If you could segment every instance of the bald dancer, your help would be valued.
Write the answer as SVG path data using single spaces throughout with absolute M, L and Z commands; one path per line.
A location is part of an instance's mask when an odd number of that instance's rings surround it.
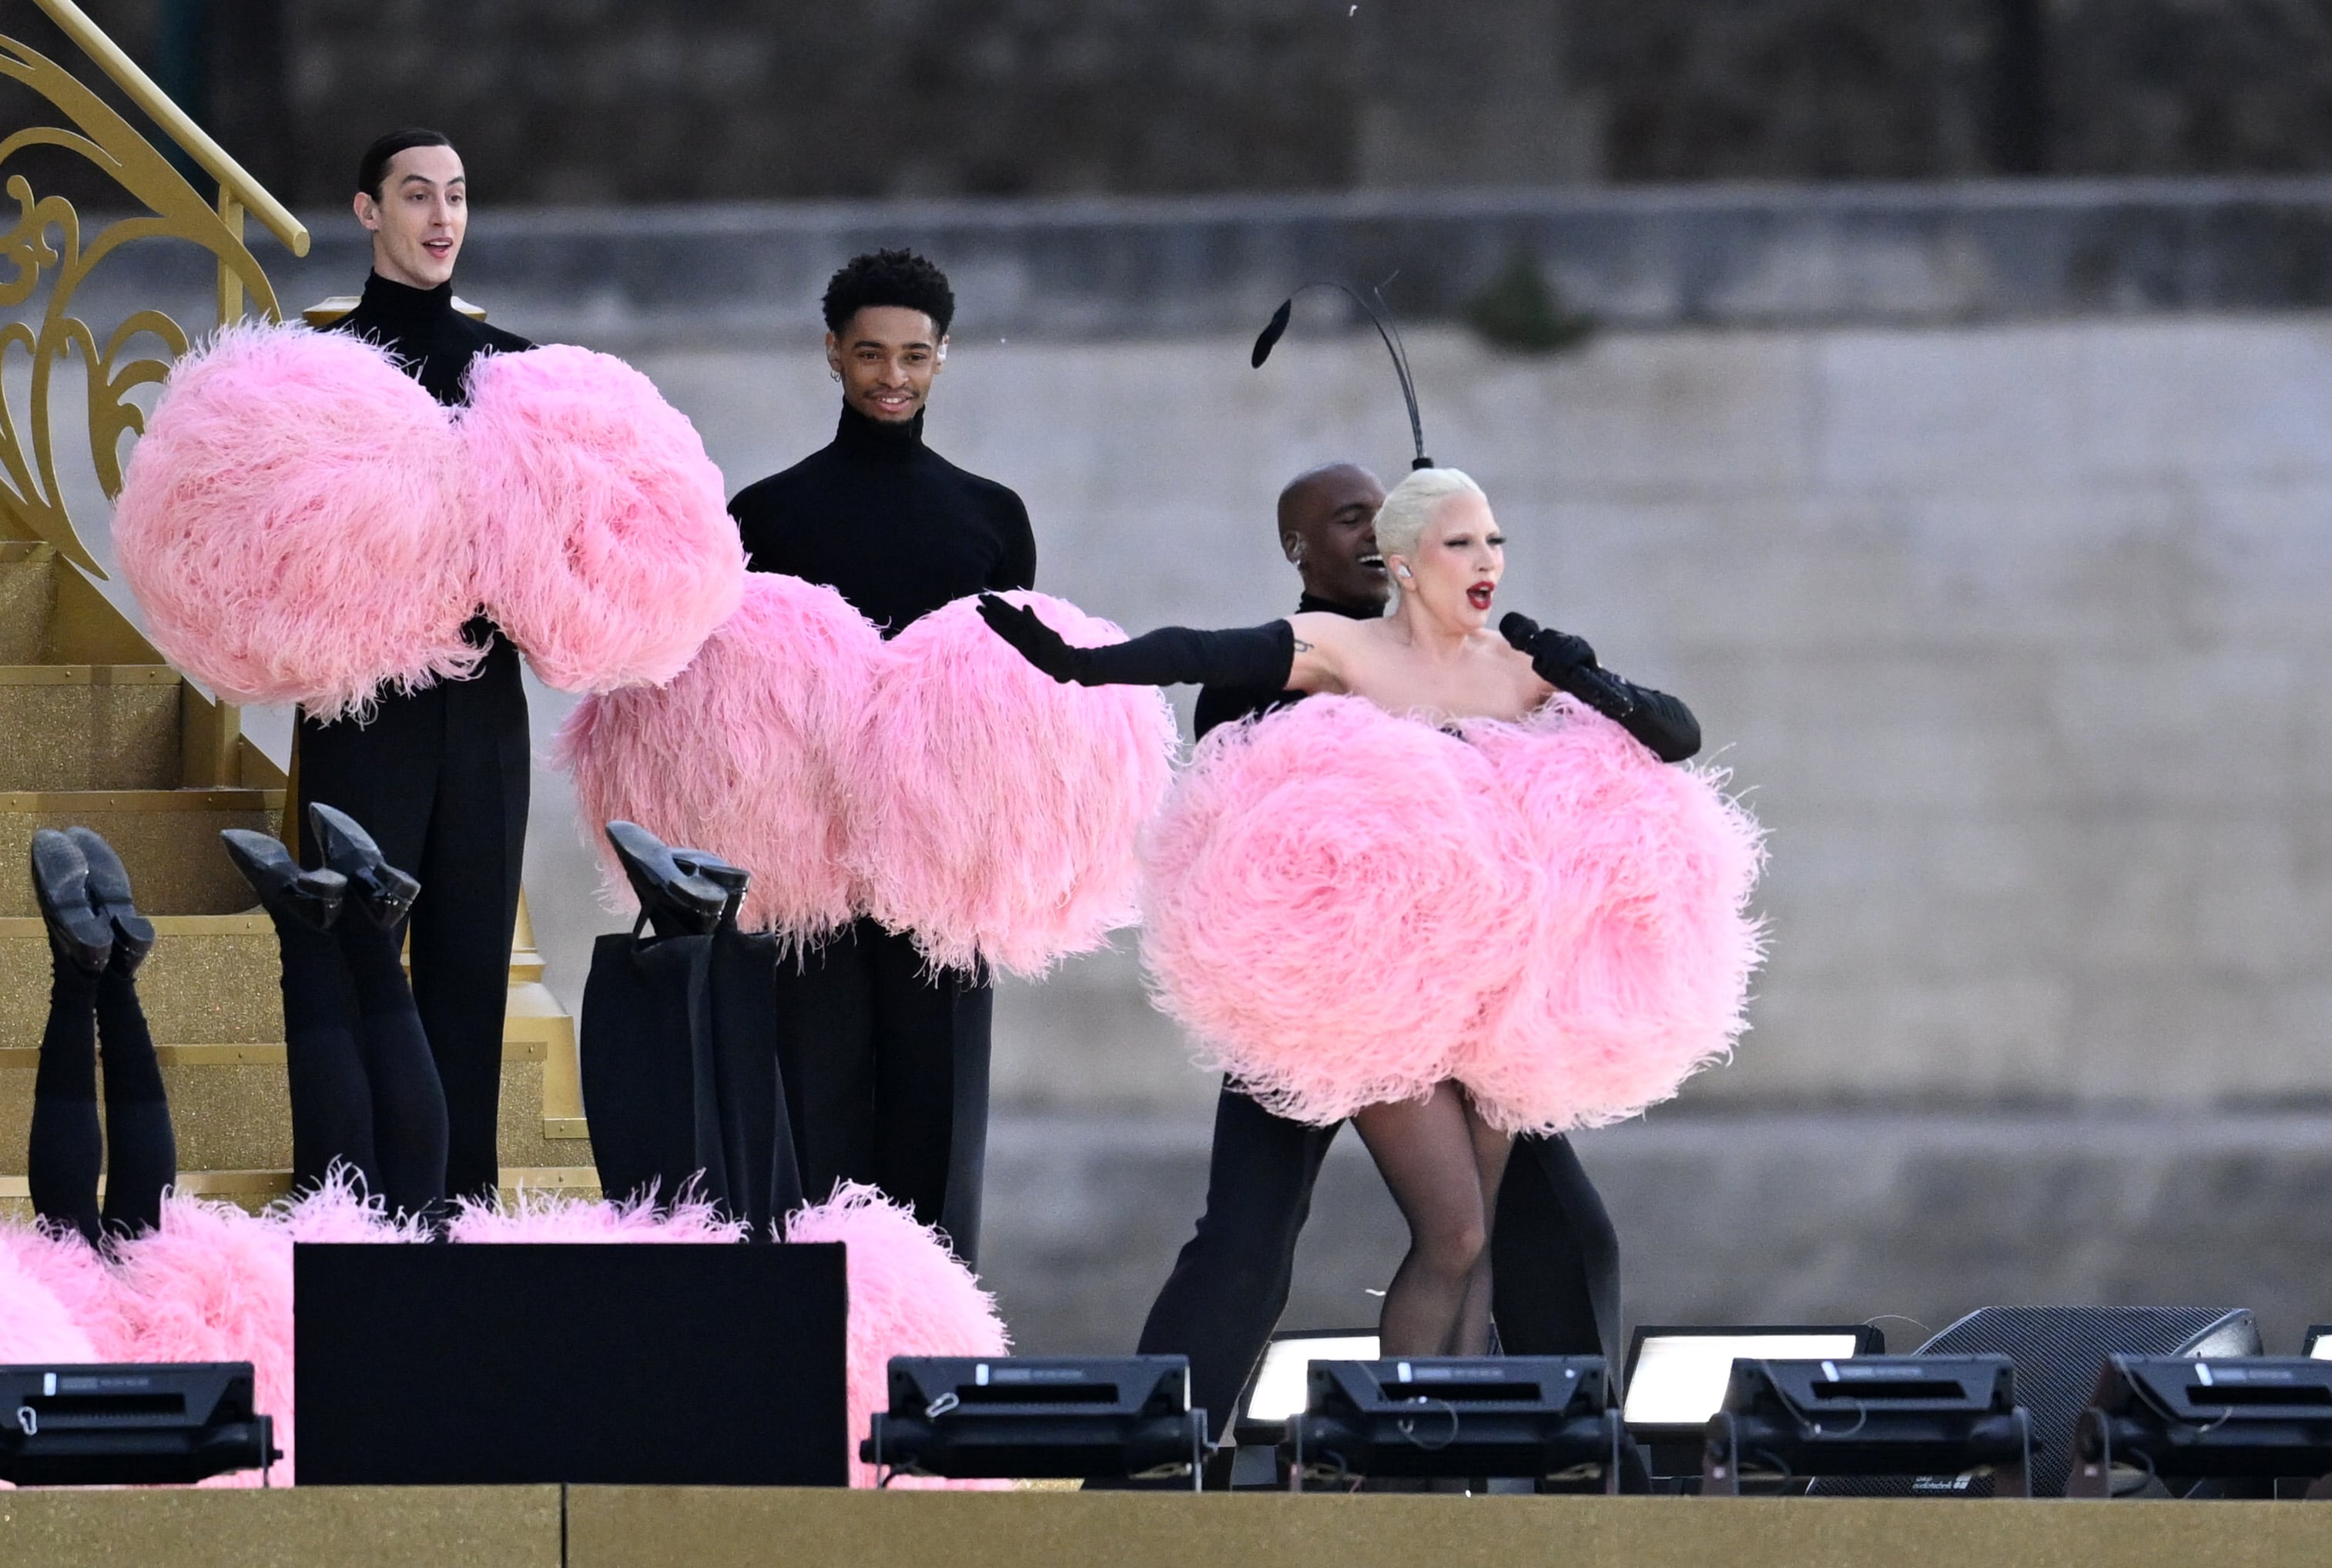
M 1143 1354 L 1182 1354 L 1190 1361 L 1192 1401 L 1207 1410 L 1210 1441 L 1223 1443 L 1238 1401 L 1283 1313 L 1290 1291 L 1295 1254 L 1320 1168 L 1342 1125 L 1314 1126 L 1274 1115 L 1226 1080 L 1219 1097 L 1205 1210 L 1148 1316 L 1137 1349 Z M 1500 1190 L 1492 1238 L 1494 1320 L 1503 1350 L 1511 1354 L 1601 1354 L 1619 1365 L 1618 1242 L 1607 1212 L 1565 1138 L 1519 1139 Z M 1386 491 L 1372 472 L 1354 463 L 1335 463 L 1306 471 L 1289 483 L 1277 498 L 1277 530 L 1283 551 L 1302 579 L 1298 609 L 1374 619 L 1384 613 L 1390 587 L 1372 527 Z M 1301 693 L 1209 688 L 1198 699 L 1197 732 L 1299 701 Z M 1209 1485 L 1228 1486 L 1228 1465 L 1209 1465 Z

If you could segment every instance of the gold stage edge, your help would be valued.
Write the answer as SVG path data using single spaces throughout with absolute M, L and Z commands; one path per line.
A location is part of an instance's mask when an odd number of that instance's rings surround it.
M 2120 1503 L 1531 1497 L 1207 1496 L 1038 1491 L 974 1493 L 531 1487 L 499 1488 L 303 1488 L 272 1491 L 20 1492 L 0 1499 L 0 1562 L 72 1568 L 135 1562 L 141 1568 L 266 1568 L 464 1564 L 464 1568 L 863 1568 L 878 1563 L 943 1563 L 954 1568 L 1180 1568 L 1238 1564 L 1260 1568 L 2317 1568 L 2332 1560 L 2332 1509 L 2299 1503 Z

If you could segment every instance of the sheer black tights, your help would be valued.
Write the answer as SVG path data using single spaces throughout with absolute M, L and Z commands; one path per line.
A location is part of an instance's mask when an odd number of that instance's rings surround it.
M 1426 1099 L 1374 1105 L 1352 1118 L 1410 1227 L 1411 1246 L 1386 1291 L 1380 1325 L 1381 1355 L 1486 1354 L 1488 1346 L 1492 1285 L 1488 1243 L 1490 1225 L 1512 1139 L 1486 1126 L 1455 1082 L 1443 1082 Z

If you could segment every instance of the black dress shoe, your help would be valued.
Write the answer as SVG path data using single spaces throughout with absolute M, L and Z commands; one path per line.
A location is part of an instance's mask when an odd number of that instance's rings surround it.
M 363 827 L 338 808 L 313 802 L 308 807 L 309 823 L 324 865 L 347 879 L 349 899 L 377 926 L 386 931 L 408 915 L 421 886 L 417 879 L 387 863 L 376 842 Z
M 91 903 L 88 865 L 80 849 L 64 832 L 41 828 L 33 834 L 31 847 L 31 876 L 53 951 L 91 975 L 101 972 L 111 957 L 113 938 L 110 923 Z
M 74 827 L 66 831 L 73 845 L 81 853 L 86 865 L 89 904 L 110 926 L 114 962 L 126 972 L 133 974 L 155 943 L 154 925 L 135 910 L 128 872 L 117 854 L 103 837 L 87 827 Z
M 263 908 L 320 931 L 330 928 L 339 915 L 347 893 L 347 881 L 340 874 L 328 869 L 302 871 L 282 841 L 265 834 L 244 829 L 225 829 L 221 834 L 228 856 L 259 895 Z
M 674 846 L 670 852 L 675 866 L 684 875 L 702 878 L 722 888 L 726 895 L 721 916 L 722 922 L 733 924 L 750 878 L 747 870 L 710 853 L 697 849 Z
M 660 935 L 708 934 L 716 928 L 730 895 L 719 883 L 682 870 L 672 851 L 646 829 L 626 820 L 609 821 L 605 830 L 647 918 Z

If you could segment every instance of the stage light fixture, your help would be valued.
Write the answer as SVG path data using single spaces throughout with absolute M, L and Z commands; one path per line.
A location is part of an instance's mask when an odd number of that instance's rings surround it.
M 1534 1480 L 1601 1479 L 1606 1492 L 1618 1492 L 1627 1437 L 1619 1410 L 1610 1403 L 1607 1364 L 1601 1356 L 1411 1358 L 1369 1361 L 1314 1360 L 1308 1368 L 1306 1409 L 1289 1420 L 1280 1454 L 1294 1491 L 1309 1480 L 1333 1482 L 1364 1477 L 1526 1478 Z
M 1735 1360 L 1845 1359 L 1885 1353 L 1883 1332 L 1869 1324 L 1787 1324 L 1780 1325 L 1644 1325 L 1634 1332 L 1626 1365 L 1624 1414 L 1630 1434 L 1642 1447 L 1654 1478 L 1696 1477 L 1701 1474 L 1704 1439 L 1708 1421 L 1723 1406 Z
M 2014 1366 L 2005 1355 L 1940 1357 L 1880 1356 L 1840 1360 L 1740 1360 L 1734 1366 L 1723 1408 L 1706 1423 L 1701 1494 L 1740 1496 L 1744 1471 L 1775 1477 L 1991 1473 L 1996 1496 L 2031 1496 L 2031 1420 L 2014 1400 Z
M 2093 1498 L 2135 1496 L 2146 1480 L 2222 1480 L 2236 1484 L 2213 1489 L 2217 1496 L 2273 1496 L 2279 1477 L 2308 1480 L 2308 1496 L 2332 1496 L 2332 1361 L 2308 1357 L 2217 1359 L 2117 1354 L 2107 1357 L 2090 1403 L 2076 1423 L 2068 1496 Z
M 1206 1412 L 1190 1408 L 1188 1361 L 1180 1355 L 1123 1358 L 892 1358 L 888 1381 L 889 1410 L 874 1414 L 859 1456 L 886 1471 L 957 1478 L 1178 1478 L 1187 1476 L 1196 1490 L 1206 1454 Z
M 253 1410 L 253 1369 L 251 1363 L 53 1364 L 0 1366 L 0 1478 L 20 1487 L 187 1485 L 216 1475 L 257 1468 L 265 1481 L 275 1458 L 271 1418 Z

